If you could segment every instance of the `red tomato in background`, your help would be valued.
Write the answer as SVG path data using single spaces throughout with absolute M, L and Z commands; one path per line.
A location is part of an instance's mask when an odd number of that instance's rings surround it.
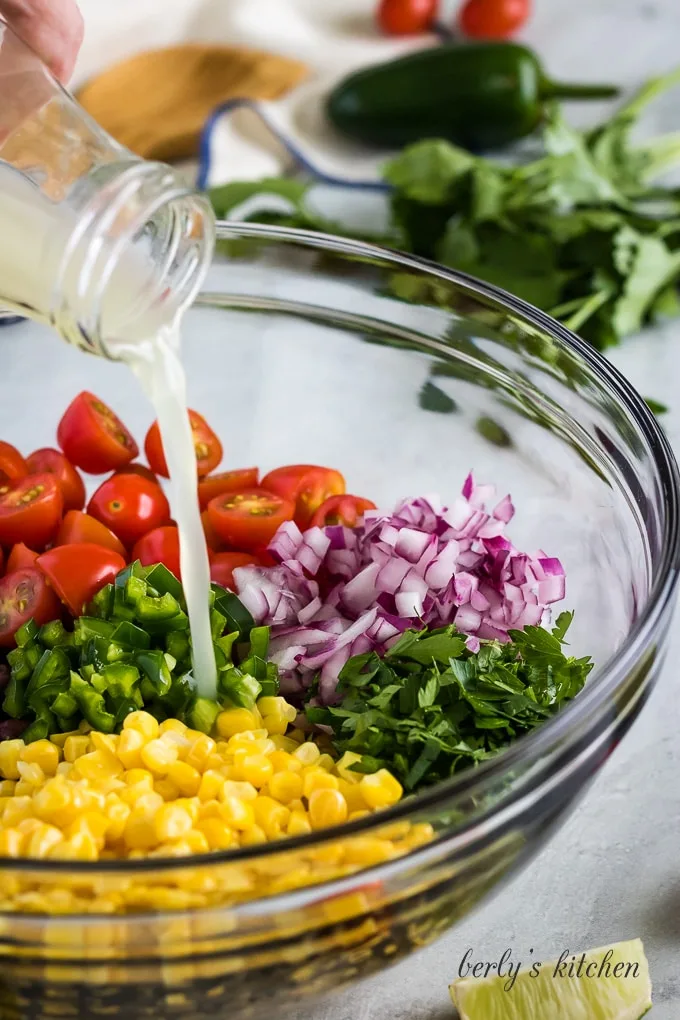
M 276 469 L 265 476 L 262 480 L 261 487 L 295 503 L 294 521 L 303 529 L 309 526 L 311 519 L 319 506 L 332 496 L 345 494 L 346 489 L 344 477 L 338 472 L 330 468 L 312 465 L 290 465 Z
M 34 566 L 39 554 L 29 548 L 22 542 L 14 545 L 11 550 L 7 562 L 7 572 L 8 574 L 24 568 Z
M 348 527 L 355 527 L 358 521 L 367 510 L 373 510 L 377 507 L 372 501 L 347 494 L 330 497 L 319 506 L 311 520 L 311 526 L 322 527 L 339 524 Z
M 198 492 L 199 504 L 202 511 L 206 508 L 211 499 L 224 493 L 243 491 L 259 487 L 259 468 L 246 468 L 213 474 L 201 479 L 198 484 Z
M 86 492 L 83 480 L 78 472 L 60 451 L 50 448 L 42 448 L 32 453 L 27 459 L 27 465 L 31 474 L 50 473 L 54 475 L 62 491 L 64 510 L 80 510 L 84 507 Z
M 59 527 L 54 544 L 58 546 L 70 544 L 92 544 L 108 548 L 125 558 L 126 554 L 125 547 L 114 533 L 98 520 L 82 511 L 73 510 L 66 513 Z
M 437 15 L 439 5 L 438 0 L 381 0 L 376 13 L 378 24 L 382 31 L 391 35 L 412 35 L 426 32 L 432 25 Z
M 26 461 L 17 449 L 7 442 L 0 441 L 0 494 L 4 494 L 13 484 L 29 474 L 29 469 Z
M 57 432 L 57 442 L 70 463 L 89 473 L 100 474 L 120 468 L 134 459 L 139 451 L 134 438 L 114 412 L 102 401 L 92 393 L 83 391 L 73 400 L 60 420 Z
M 137 474 L 121 474 L 112 476 L 100 485 L 89 501 L 87 511 L 116 535 L 127 549 L 131 547 L 144 535 L 151 530 L 167 523 L 170 517 L 170 509 L 168 501 L 160 486 Z
M 201 520 L 205 537 L 209 552 L 217 552 L 225 550 L 227 545 L 217 533 L 211 521 L 207 509 L 201 513 Z
M 215 554 L 211 557 L 210 576 L 212 581 L 224 587 L 234 591 L 235 587 L 233 576 L 233 570 L 239 567 L 255 564 L 259 564 L 257 558 L 250 554 L 238 552 L 223 552 Z
M 60 617 L 61 606 L 56 594 L 48 584 L 45 576 L 42 571 L 33 566 L 7 573 L 0 581 L 0 647 L 11 647 L 15 646 L 14 635 L 18 628 L 32 618 L 39 626 Z
M 82 615 L 85 606 L 104 585 L 113 581 L 126 564 L 125 560 L 113 550 L 92 544 L 73 544 L 56 547 L 38 557 L 37 563 L 62 601 L 74 616 Z
M 148 480 L 158 484 L 158 479 L 151 469 L 145 465 L 135 462 L 118 469 L 115 473 L 116 475 L 127 474 L 136 474 L 147 479 Z
M 292 519 L 295 511 L 294 503 L 262 488 L 258 488 L 247 492 L 226 494 L 214 498 L 207 506 L 210 522 L 219 536 L 233 548 L 249 551 L 268 544 L 280 525 L 285 521 Z
M 63 506 L 63 499 L 61 489 L 54 475 L 44 473 L 36 475 L 28 475 L 7 492 L 0 497 L 0 544 L 8 546 L 24 541 L 30 548 L 42 549 L 54 537 L 60 520 Z
M 179 535 L 177 526 L 161 526 L 149 532 L 137 541 L 132 550 L 131 561 L 139 560 L 145 566 L 157 563 L 162 563 L 173 573 L 175 577 L 181 580 Z
M 531 15 L 532 7 L 531 0 L 467 0 L 459 14 L 459 25 L 464 34 L 471 38 L 490 39 L 506 39 L 521 28 Z
M 222 459 L 223 451 L 220 439 L 199 413 L 193 410 L 189 410 L 189 416 L 193 437 L 197 463 L 197 472 L 199 477 L 206 475 L 215 469 Z M 162 443 L 158 422 L 154 422 L 146 435 L 144 447 L 147 459 L 152 470 L 158 475 L 168 478 L 169 474 Z

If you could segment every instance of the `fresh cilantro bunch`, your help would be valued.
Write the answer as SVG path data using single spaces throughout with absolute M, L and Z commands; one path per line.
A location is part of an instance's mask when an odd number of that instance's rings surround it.
M 581 691 L 592 668 L 592 659 L 567 657 L 562 649 L 574 613 L 562 612 L 551 632 L 537 626 L 511 632 L 511 643 L 483 642 L 478 654 L 470 652 L 455 627 L 406 632 L 382 659 L 374 652 L 351 658 L 340 673 L 338 689 L 343 701 L 337 707 L 306 707 L 309 721 L 330 727 L 337 752 L 351 751 L 365 756 L 356 770 L 371 772 L 383 767 L 390 769 L 409 791 L 444 780 L 460 770 L 492 757 L 520 736 L 546 721 Z

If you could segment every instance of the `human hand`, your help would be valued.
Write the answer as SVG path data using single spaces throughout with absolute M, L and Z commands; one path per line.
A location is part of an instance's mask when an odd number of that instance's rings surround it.
M 24 41 L 36 51 L 57 78 L 65 84 L 71 76 L 83 37 L 83 20 L 75 0 L 0 0 L 0 14 Z

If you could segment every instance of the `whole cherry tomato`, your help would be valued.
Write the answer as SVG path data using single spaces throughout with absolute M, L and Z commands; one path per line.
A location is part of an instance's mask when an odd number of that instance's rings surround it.
M 28 476 L 16 483 L 14 487 L 0 497 L 0 544 L 7 546 L 23 541 L 31 548 L 41 549 L 51 541 L 55 534 L 62 514 L 63 500 L 61 489 L 54 475 L 44 473 Z
M 250 554 L 238 552 L 223 552 L 212 555 L 210 565 L 210 576 L 212 581 L 230 590 L 235 590 L 233 575 L 233 569 L 258 563 L 258 559 Z
M 197 472 L 199 477 L 209 474 L 221 462 L 223 453 L 222 445 L 217 435 L 198 412 L 189 409 L 189 416 L 193 437 L 197 463 Z M 147 459 L 152 470 L 158 475 L 168 477 L 168 469 L 162 444 L 158 422 L 154 422 L 147 433 L 144 446 Z
M 149 532 L 137 541 L 132 550 L 131 561 L 139 560 L 143 566 L 162 562 L 175 577 L 181 580 L 179 535 L 177 526 L 161 526 Z
M 103 586 L 113 581 L 118 573 L 126 566 L 125 560 L 113 550 L 92 544 L 73 544 L 53 548 L 38 557 L 37 563 L 62 601 L 74 616 L 81 615 L 86 605 Z
M 55 546 L 71 544 L 92 544 L 108 548 L 124 558 L 126 557 L 126 550 L 122 543 L 114 533 L 97 519 L 82 511 L 72 510 L 65 514 L 56 535 Z
M 170 517 L 170 510 L 167 498 L 158 484 L 154 483 L 139 475 L 133 474 L 122 474 L 113 476 L 101 484 L 89 501 L 87 511 L 116 535 L 126 548 L 130 548 L 145 534 L 151 530 L 167 523 Z
M 55 593 L 48 583 L 45 575 L 41 570 L 34 567 L 26 567 L 6 574 L 0 581 L 0 647 L 13 647 L 15 643 L 14 636 L 18 628 L 32 618 L 39 626 L 60 617 L 61 606 Z
M 0 441 L 0 495 L 8 491 L 14 482 L 18 481 L 29 474 L 29 469 L 26 461 L 16 448 L 7 442 Z
M 491 39 L 504 39 L 510 37 L 523 26 L 530 16 L 532 7 L 531 0 L 467 0 L 459 13 L 459 25 L 464 34 L 470 38 Z
M 7 562 L 7 572 L 8 574 L 24 568 L 34 566 L 39 554 L 29 548 L 22 542 L 14 545 L 11 550 Z
M 158 478 L 150 468 L 138 462 L 133 462 L 118 469 L 114 474 L 118 475 L 125 474 L 136 474 L 158 484 Z
M 57 430 L 57 441 L 62 451 L 70 462 L 88 473 L 101 474 L 121 467 L 134 459 L 139 451 L 134 438 L 114 412 L 102 401 L 92 393 L 83 390 L 71 403 L 62 417 Z
M 302 528 L 306 528 L 320 505 L 332 496 L 344 494 L 346 490 L 345 481 L 342 475 L 334 469 L 312 465 L 289 465 L 273 470 L 262 479 L 261 487 L 282 497 L 295 502 L 295 521 Z
M 198 486 L 198 497 L 201 510 L 205 509 L 210 500 L 224 493 L 242 491 L 259 487 L 259 470 L 255 468 L 246 468 L 212 474 L 200 479 Z
M 209 503 L 207 508 L 210 520 L 215 530 L 221 538 L 235 549 L 250 551 L 263 545 L 267 545 L 283 522 L 292 519 L 295 511 L 295 505 L 292 500 L 285 499 L 262 488 L 239 493 L 224 494 L 216 497 Z
M 410 35 L 424 33 L 431 27 L 437 15 L 438 7 L 438 0 L 381 0 L 376 15 L 379 26 L 383 32 L 392 35 Z
M 50 448 L 42 448 L 32 453 L 27 459 L 27 465 L 31 474 L 50 473 L 55 476 L 62 491 L 64 510 L 80 510 L 84 507 L 86 492 L 84 483 L 79 473 L 60 451 Z
M 330 497 L 318 508 L 311 520 L 311 526 L 322 527 L 339 524 L 348 527 L 355 527 L 359 520 L 367 510 L 376 510 L 376 505 L 369 500 L 347 494 Z

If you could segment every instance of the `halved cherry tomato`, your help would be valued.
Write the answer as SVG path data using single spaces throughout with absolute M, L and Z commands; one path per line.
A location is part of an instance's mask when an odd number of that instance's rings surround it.
M 211 557 L 210 570 L 211 580 L 230 590 L 235 590 L 233 575 L 233 570 L 240 567 L 258 563 L 257 557 L 249 554 L 238 552 L 221 552 Z
M 84 483 L 79 473 L 60 451 L 50 448 L 42 448 L 33 452 L 27 459 L 27 465 L 31 474 L 50 473 L 56 477 L 62 491 L 64 510 L 80 510 L 84 507 L 86 492 Z
M 8 574 L 24 568 L 34 566 L 38 557 L 38 553 L 29 548 L 22 542 L 14 545 L 11 550 L 7 562 L 7 572 Z
M 465 35 L 471 38 L 494 39 L 504 39 L 514 34 L 528 19 L 531 13 L 531 0 L 467 0 L 460 11 L 458 20 L 461 29 Z
M 339 524 L 348 527 L 355 527 L 359 519 L 368 510 L 376 509 L 376 505 L 372 501 L 346 494 L 331 497 L 322 503 L 316 511 L 311 520 L 311 526 L 322 527 Z
M 295 510 L 295 503 L 262 488 L 257 488 L 246 492 L 227 494 L 215 497 L 208 505 L 207 509 L 211 523 L 220 537 L 234 548 L 249 551 L 268 543 L 282 523 L 293 518 Z
M 7 574 L 0 581 L 0 647 L 11 647 L 15 645 L 14 636 L 18 628 L 32 618 L 39 626 L 60 617 L 61 613 L 61 606 L 56 594 L 49 585 L 43 572 L 35 567 L 27 567 Z
M 55 541 L 55 546 L 71 544 L 92 544 L 111 549 L 125 559 L 126 555 L 125 547 L 114 533 L 97 519 L 82 511 L 72 510 L 66 513 L 59 527 Z
M 209 552 L 217 553 L 226 549 L 228 545 L 217 533 L 211 521 L 207 509 L 201 513 L 201 520 L 205 537 Z
M 61 489 L 54 475 L 44 473 L 35 475 L 28 475 L 0 498 L 0 544 L 7 546 L 23 541 L 31 547 L 42 549 L 54 537 L 61 517 L 63 501 Z
M 118 475 L 125 474 L 136 474 L 147 479 L 148 480 L 158 484 L 158 478 L 150 468 L 138 462 L 133 462 L 117 470 L 114 474 Z
M 201 479 L 198 484 L 198 497 L 201 510 L 205 509 L 210 500 L 221 494 L 242 491 L 257 488 L 259 483 L 259 468 L 246 468 L 213 474 Z
M 223 451 L 220 439 L 199 413 L 193 410 L 188 411 L 193 437 L 197 463 L 197 472 L 199 477 L 206 475 L 215 469 L 222 459 Z M 168 469 L 162 444 L 158 422 L 154 422 L 146 435 L 144 447 L 147 459 L 152 470 L 158 475 L 168 477 Z
M 18 481 L 29 474 L 29 469 L 26 461 L 16 448 L 12 445 L 4 441 L 0 441 L 0 496 L 8 491 L 14 482 Z
M 344 494 L 346 490 L 345 481 L 342 475 L 333 469 L 314 465 L 290 465 L 276 469 L 265 476 L 261 483 L 262 488 L 275 493 L 285 499 L 294 500 L 296 505 L 294 519 L 301 528 L 309 527 L 309 522 L 320 505 L 332 496 Z
M 104 585 L 113 581 L 115 577 L 126 565 L 125 560 L 113 550 L 96 545 L 83 543 L 56 547 L 38 556 L 37 565 L 42 570 L 62 601 L 74 616 L 81 615 L 85 606 Z
M 134 459 L 139 451 L 134 438 L 114 412 L 102 401 L 92 393 L 83 390 L 71 403 L 62 417 L 57 430 L 57 441 L 62 451 L 70 462 L 88 473 L 101 474 L 121 467 Z
M 131 561 L 139 560 L 144 566 L 157 563 L 162 563 L 181 581 L 179 537 L 178 528 L 174 526 L 161 526 L 149 532 L 137 541 L 133 548 L 131 555 Z
M 385 33 L 393 35 L 410 35 L 426 32 L 432 25 L 438 11 L 438 0 L 381 0 L 376 15 L 380 27 Z
M 167 523 L 170 517 L 170 508 L 166 497 L 159 485 L 139 475 L 133 474 L 113 475 L 100 485 L 89 501 L 87 511 L 116 535 L 128 549 L 144 535 L 151 530 Z

